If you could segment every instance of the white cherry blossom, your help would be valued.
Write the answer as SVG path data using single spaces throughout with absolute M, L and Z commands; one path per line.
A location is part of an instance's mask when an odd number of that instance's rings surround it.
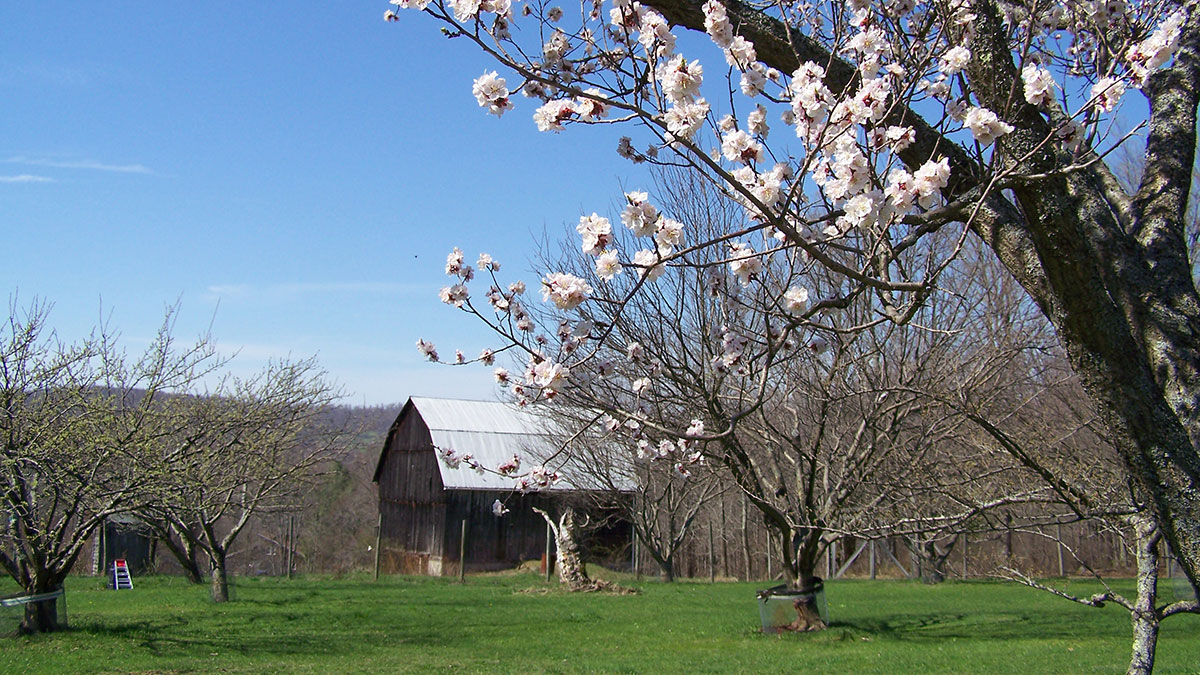
M 575 308 L 587 299 L 594 289 L 584 280 L 576 276 L 564 273 L 551 273 L 544 277 L 542 290 L 544 300 L 553 302 L 558 309 L 569 310 Z
M 964 126 L 970 130 L 977 141 L 983 146 L 989 146 L 997 139 L 1013 131 L 1014 127 L 1001 120 L 994 112 L 982 107 L 971 107 L 967 111 L 963 121 Z

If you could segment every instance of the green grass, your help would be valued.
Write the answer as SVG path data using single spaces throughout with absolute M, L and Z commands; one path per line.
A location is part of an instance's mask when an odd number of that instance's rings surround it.
M 67 592 L 71 630 L 62 634 L 0 639 L 0 672 L 386 672 L 459 670 L 494 672 L 779 672 L 807 669 L 840 673 L 1017 672 L 1124 672 L 1131 640 L 1128 614 L 1120 608 L 1089 609 L 1013 584 L 998 582 L 950 582 L 934 587 L 898 581 L 836 581 L 826 586 L 833 627 L 816 635 L 760 635 L 753 591 L 764 584 L 644 583 L 638 595 L 565 594 L 541 583 L 535 575 L 470 576 L 465 585 L 438 579 L 395 577 L 373 582 L 367 578 L 236 579 L 235 602 L 217 606 L 207 600 L 206 588 L 189 586 L 178 578 L 138 578 L 135 591 L 107 592 L 98 578 L 72 578 Z M 1200 616 L 1180 616 L 1166 621 L 1159 649 L 1159 672 L 1200 672 Z M 1089 593 L 1094 584 L 1074 581 L 1071 590 Z

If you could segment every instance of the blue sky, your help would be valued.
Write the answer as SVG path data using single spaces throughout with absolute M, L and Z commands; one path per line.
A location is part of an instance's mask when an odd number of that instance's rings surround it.
M 386 1 L 192 4 L 113 2 L 100 5 L 4 3 L 0 11 L 0 206 L 8 258 L 0 269 L 0 287 L 21 306 L 36 297 L 54 303 L 51 321 L 65 340 L 77 338 L 106 316 L 132 351 L 144 344 L 162 320 L 164 306 L 180 302 L 177 335 L 190 339 L 210 326 L 224 352 L 240 351 L 234 371 L 252 372 L 272 357 L 316 355 L 356 403 L 385 403 L 417 394 L 485 398 L 495 395 L 488 368 L 443 368 L 422 362 L 413 344 L 419 336 L 434 340 L 443 354 L 476 353 L 489 340 L 473 322 L 437 301 L 445 255 L 456 244 L 472 259 L 483 249 L 505 264 L 505 276 L 534 281 L 528 262 L 534 241 L 545 229 L 555 235 L 585 212 L 609 210 L 633 172 L 616 154 L 613 129 L 574 129 L 559 135 L 538 133 L 530 118 L 536 105 L 524 98 L 502 120 L 483 113 L 470 94 L 471 79 L 493 66 L 469 46 L 443 38 L 432 21 L 410 12 L 396 25 L 381 21 Z

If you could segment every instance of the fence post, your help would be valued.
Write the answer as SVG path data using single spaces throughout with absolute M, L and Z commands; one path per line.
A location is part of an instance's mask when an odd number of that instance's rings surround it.
M 768 581 L 772 579 L 772 552 L 770 530 L 768 527 L 766 530 L 766 575 Z
M 708 526 L 709 542 L 709 561 L 710 583 L 715 583 L 715 567 L 716 557 L 714 545 L 713 529 L 711 521 Z
M 1065 573 L 1063 553 L 1062 532 L 1061 523 L 1056 523 L 1056 542 L 1059 577 L 1065 577 Z
M 552 529 L 548 521 L 547 523 L 546 528 L 545 550 L 544 554 L 545 560 L 545 581 L 549 583 L 551 575 L 551 559 L 550 555 L 551 549 L 551 545 Z
M 461 583 L 465 582 L 465 573 L 466 561 L 465 557 L 467 528 L 467 519 L 463 518 L 461 525 L 460 550 L 460 558 L 459 581 Z
M 375 542 L 374 561 L 374 580 L 378 582 L 380 567 L 380 548 L 381 540 L 382 514 L 381 512 L 378 517 L 377 528 L 377 534 Z
M 962 551 L 962 577 L 964 580 L 968 578 L 968 562 L 969 540 L 969 534 L 965 532 L 961 535 L 963 536 Z
M 876 562 L 875 539 L 870 539 L 869 562 L 869 573 L 871 581 L 876 579 Z
M 295 539 L 295 535 L 294 516 L 289 516 L 287 540 L 288 546 L 286 558 L 287 568 L 287 579 L 292 579 L 293 574 Z

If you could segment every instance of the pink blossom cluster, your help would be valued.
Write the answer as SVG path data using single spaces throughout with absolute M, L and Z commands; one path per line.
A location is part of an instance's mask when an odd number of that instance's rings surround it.
M 458 469 L 463 465 L 481 475 L 485 472 L 485 468 L 475 459 L 471 453 L 466 453 L 460 454 L 452 448 L 446 447 L 436 447 L 437 454 L 444 464 L 451 469 Z

